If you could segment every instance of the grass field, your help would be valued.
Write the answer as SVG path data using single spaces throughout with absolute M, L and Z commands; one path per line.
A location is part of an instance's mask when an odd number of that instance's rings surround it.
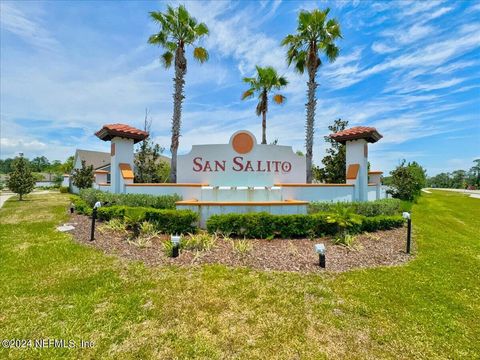
M 148 268 L 141 263 L 128 262 L 76 243 L 67 235 L 55 232 L 55 226 L 67 218 L 65 208 L 69 198 L 64 195 L 31 195 L 23 203 L 11 198 L 0 211 L 1 230 L 0 249 L 0 339 L 57 339 L 94 341 L 92 348 L 23 348 L 0 349 L 0 358 L 24 359 L 45 358 L 122 359 L 171 358 L 308 359 L 336 358 L 471 359 L 480 358 L 480 200 L 454 193 L 435 192 L 424 195 L 413 208 L 414 237 L 417 243 L 417 257 L 405 266 L 354 271 L 340 274 L 304 275 L 227 268 L 223 266 L 208 266 L 184 269 L 174 267 Z

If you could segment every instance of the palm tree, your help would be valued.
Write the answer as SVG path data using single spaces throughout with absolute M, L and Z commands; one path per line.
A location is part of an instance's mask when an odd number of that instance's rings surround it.
M 250 88 L 242 94 L 242 100 L 253 97 L 255 93 L 258 93 L 258 97 L 259 101 L 256 108 L 256 112 L 257 116 L 262 115 L 262 144 L 267 144 L 266 137 L 266 114 L 268 111 L 268 95 L 273 89 L 278 90 L 286 86 L 288 82 L 285 77 L 278 76 L 277 71 L 272 67 L 267 67 L 263 68 L 256 66 L 257 73 L 255 78 L 244 78 L 243 81 L 248 84 L 249 84 Z M 272 98 L 275 103 L 279 104 L 283 104 L 286 98 L 282 95 L 277 93 Z
M 193 55 L 195 59 L 202 63 L 208 60 L 209 55 L 206 49 L 195 45 L 197 41 L 209 33 L 207 26 L 203 23 L 198 23 L 196 19 L 191 16 L 182 4 L 176 8 L 168 6 L 165 13 L 159 12 L 150 12 L 151 18 L 160 25 L 160 31 L 149 38 L 148 43 L 163 47 L 165 50 L 161 57 L 162 62 L 165 68 L 169 68 L 173 62 L 175 67 L 174 90 L 173 98 L 174 104 L 172 120 L 171 151 L 171 157 L 170 182 L 176 182 L 177 158 L 177 152 L 179 144 L 181 121 L 182 102 L 185 97 L 184 92 L 185 77 L 187 70 L 187 60 L 185 56 L 185 48 L 189 45 L 194 46 Z
M 334 62 L 339 53 L 339 49 L 334 42 L 336 39 L 341 38 L 341 33 L 340 26 L 335 19 L 327 19 L 330 10 L 328 8 L 324 11 L 317 9 L 310 11 L 302 11 L 299 13 L 297 31 L 295 34 L 288 35 L 283 39 L 281 44 L 288 47 L 287 54 L 287 61 L 289 65 L 294 64 L 295 70 L 302 74 L 307 70 L 308 76 L 308 80 L 307 84 L 308 88 L 308 100 L 306 106 L 306 148 L 307 170 L 307 182 L 311 184 L 312 178 L 312 168 L 313 146 L 314 126 L 316 102 L 316 96 L 315 92 L 317 87 L 316 78 L 317 71 L 321 64 L 320 53 L 324 54 L 330 62 Z

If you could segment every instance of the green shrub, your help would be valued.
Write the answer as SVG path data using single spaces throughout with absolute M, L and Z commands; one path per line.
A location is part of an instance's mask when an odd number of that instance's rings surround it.
M 69 188 L 64 186 L 60 186 L 59 189 L 60 193 L 67 193 L 69 192 Z
M 110 206 L 108 207 L 100 207 L 97 211 L 98 218 L 104 221 L 108 221 L 112 219 L 119 219 L 123 220 L 125 216 L 125 211 L 127 207 L 123 206 Z
M 359 226 L 363 222 L 359 215 L 353 213 L 352 208 L 344 207 L 338 206 L 335 211 L 327 216 L 327 222 L 331 224 L 335 224 L 337 227 L 337 236 L 336 243 L 340 243 L 347 246 L 347 240 L 349 237 L 350 233 L 354 233 L 358 231 Z
M 89 206 L 84 200 L 77 196 L 71 196 L 70 198 L 75 208 L 75 210 L 78 214 L 91 216 L 92 212 L 92 207 Z
M 102 207 L 98 209 L 98 218 L 104 220 L 110 220 L 114 218 L 125 219 L 129 225 L 133 227 L 137 223 L 142 223 L 143 221 L 147 221 L 153 224 L 157 230 L 163 233 L 172 234 L 193 233 L 197 229 L 195 224 L 198 220 L 198 216 L 195 212 L 188 210 L 167 210 L 142 207 L 114 206 L 110 206 L 106 207 Z
M 340 207 L 352 209 L 355 214 L 366 216 L 391 215 L 396 215 L 402 213 L 402 202 L 398 199 L 381 199 L 381 200 L 362 202 L 339 202 L 335 203 L 323 202 L 311 202 L 308 209 L 311 214 L 319 212 L 334 212 L 336 208 Z
M 380 215 L 382 216 L 370 217 L 363 217 L 360 227 L 361 231 L 371 232 L 381 230 L 387 230 L 400 227 L 404 225 L 404 220 L 401 215 L 391 216 L 386 216 Z
M 170 210 L 148 209 L 145 213 L 145 220 L 148 221 L 153 222 L 158 230 L 164 233 L 171 234 L 194 233 L 196 230 L 196 223 L 198 220 L 198 214 L 190 210 Z
M 426 184 L 426 170 L 416 162 L 408 163 L 404 160 L 394 169 L 390 173 L 391 177 L 389 187 L 387 193 L 391 194 L 395 198 L 402 199 L 400 200 L 414 201 L 417 197 L 421 195 L 421 190 Z
M 341 229 L 337 221 L 333 222 L 329 222 L 329 217 L 335 216 L 334 214 L 324 213 L 319 213 L 307 215 L 274 215 L 266 213 L 253 213 L 249 214 L 233 214 L 213 215 L 207 221 L 207 230 L 211 233 L 218 233 L 227 234 L 238 237 L 257 238 L 294 238 L 317 237 L 333 235 L 337 234 Z M 369 217 L 356 215 L 355 220 L 349 226 L 348 232 L 352 234 L 358 233 L 364 231 L 371 231 L 384 230 L 402 226 L 404 219 L 400 216 L 381 216 Z
M 178 194 L 157 196 L 142 194 L 116 194 L 90 188 L 80 190 L 80 197 L 93 207 L 96 202 L 99 201 L 103 204 L 108 202 L 108 206 L 120 205 L 136 207 L 150 207 L 158 209 L 175 209 L 175 203 L 182 199 Z

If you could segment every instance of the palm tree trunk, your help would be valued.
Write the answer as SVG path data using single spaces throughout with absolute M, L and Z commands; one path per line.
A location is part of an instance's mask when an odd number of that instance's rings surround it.
M 268 110 L 268 94 L 266 90 L 263 90 L 262 93 L 262 140 L 261 144 L 267 144 L 266 135 L 266 114 Z
M 314 129 L 315 114 L 316 102 L 316 98 L 315 96 L 317 85 L 315 81 L 316 69 L 312 67 L 308 69 L 309 77 L 309 81 L 307 82 L 308 88 L 307 94 L 308 100 L 306 106 L 307 117 L 306 126 L 306 179 L 307 183 L 312 183 L 312 165 L 313 151 Z
M 262 144 L 267 144 L 266 137 L 266 110 L 262 111 Z
M 171 154 L 170 183 L 176 183 L 177 179 L 177 154 L 179 143 L 181 124 L 181 115 L 183 99 L 185 98 L 184 93 L 184 86 L 185 82 L 184 77 L 186 73 L 187 61 L 185 57 L 184 47 L 179 45 L 175 53 L 175 67 L 174 90 L 173 98 L 174 102 L 174 106 L 172 120 L 171 150 Z

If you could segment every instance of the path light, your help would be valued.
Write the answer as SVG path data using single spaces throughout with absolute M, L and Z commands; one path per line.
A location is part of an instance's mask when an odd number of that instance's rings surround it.
M 94 239 L 95 225 L 95 221 L 97 217 L 97 209 L 101 207 L 101 205 L 100 201 L 97 201 L 94 206 L 92 212 L 92 217 L 91 234 L 90 241 L 93 241 Z
M 407 240 L 406 251 L 409 255 L 410 254 L 411 248 L 411 216 L 409 212 L 403 212 L 402 217 L 403 215 L 403 218 L 407 219 Z
M 172 252 L 172 257 L 175 258 L 179 256 L 179 248 L 180 240 L 181 236 L 177 235 L 171 235 L 171 241 L 173 245 Z
M 73 214 L 75 209 L 75 206 L 73 202 L 71 202 L 70 207 L 70 213 Z
M 319 265 L 321 268 L 325 268 L 326 264 L 325 253 L 326 249 L 324 244 L 322 243 L 320 244 L 316 244 L 315 247 L 315 251 L 318 255 L 319 253 Z

